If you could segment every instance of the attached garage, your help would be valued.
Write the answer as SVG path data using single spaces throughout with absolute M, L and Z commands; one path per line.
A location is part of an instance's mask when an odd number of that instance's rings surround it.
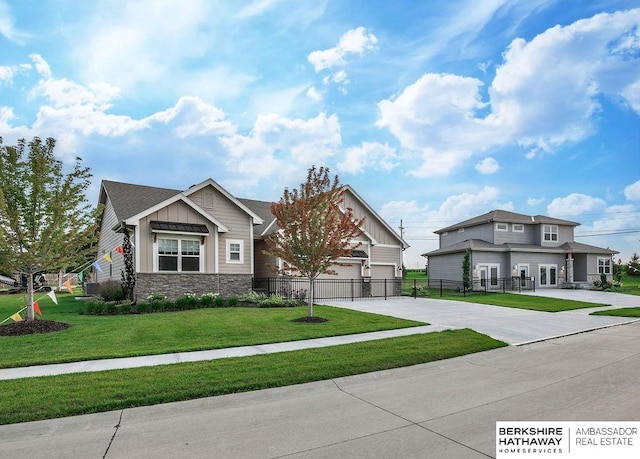
M 395 279 L 396 275 L 395 273 L 396 267 L 393 265 L 372 265 L 371 268 L 371 275 L 372 279 Z

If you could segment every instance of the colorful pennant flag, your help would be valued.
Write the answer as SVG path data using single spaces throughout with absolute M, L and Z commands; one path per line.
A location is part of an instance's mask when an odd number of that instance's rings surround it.
M 47 294 L 56 305 L 58 304 L 58 302 L 54 291 L 52 290 L 47 293 Z
M 37 301 L 36 300 L 33 304 L 34 312 L 41 316 L 42 316 L 42 314 L 41 310 Z
M 68 280 L 63 283 L 63 284 L 67 289 L 69 292 L 69 293 L 73 294 L 73 286 L 72 288 L 70 280 Z
M 109 262 L 110 263 L 112 263 L 112 259 L 109 253 L 105 253 L 102 258 Z
M 14 322 L 18 322 L 23 321 L 23 320 L 22 316 L 18 313 L 16 313 L 12 315 L 11 318 L 12 320 L 13 318 Z
M 99 261 L 96 261 L 92 263 L 92 265 L 98 272 L 102 273 L 103 271 L 98 262 Z
M 122 255 L 124 255 L 124 251 L 122 247 L 120 245 L 115 248 L 115 251 L 121 254 Z

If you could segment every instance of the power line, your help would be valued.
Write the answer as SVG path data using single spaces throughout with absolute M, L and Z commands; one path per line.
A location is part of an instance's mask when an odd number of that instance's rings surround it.
M 606 232 L 602 232 L 590 234 L 575 235 L 574 237 L 576 238 L 581 237 L 587 237 L 604 236 L 608 235 L 629 234 L 636 233 L 640 232 L 640 229 L 635 229 L 631 230 L 613 230 Z

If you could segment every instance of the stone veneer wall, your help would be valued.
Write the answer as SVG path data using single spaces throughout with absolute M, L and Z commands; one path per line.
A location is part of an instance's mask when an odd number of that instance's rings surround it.
M 152 294 L 160 294 L 166 296 L 173 301 L 186 293 L 192 293 L 198 295 L 205 293 L 219 293 L 223 298 L 246 293 L 252 289 L 252 276 L 239 274 L 215 274 L 193 273 L 137 273 L 135 292 L 136 298 L 142 300 Z

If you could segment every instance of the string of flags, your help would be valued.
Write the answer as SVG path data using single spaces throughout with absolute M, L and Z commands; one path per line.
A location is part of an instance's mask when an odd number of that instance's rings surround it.
M 105 260 L 110 264 L 114 263 L 110 253 L 106 253 L 98 259 L 86 263 L 68 273 L 63 274 L 65 276 L 77 273 L 78 279 L 82 282 L 84 278 L 84 270 L 90 266 L 94 268 L 100 273 L 104 272 L 99 263 L 100 260 Z M 42 314 L 39 303 L 40 300 L 47 296 L 57 305 L 58 303 L 57 298 L 54 291 L 52 290 L 33 302 L 34 312 L 42 317 Z M 28 308 L 24 307 L 4 320 L 0 322 L 0 326 L 11 319 L 15 322 L 20 322 L 24 320 L 21 314 Z M 66 288 L 69 293 L 73 295 L 73 288 L 70 279 L 67 279 L 62 285 Z M 124 256 L 124 251 L 121 245 L 119 245 L 113 250 Z

